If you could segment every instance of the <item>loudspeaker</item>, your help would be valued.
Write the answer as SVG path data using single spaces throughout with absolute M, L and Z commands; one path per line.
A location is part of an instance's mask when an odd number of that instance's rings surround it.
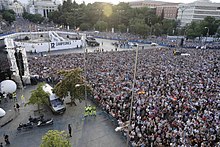
M 24 74 L 24 64 L 22 55 L 21 51 L 17 52 L 16 50 L 15 55 L 16 61 L 19 71 L 19 73 L 22 77 Z
M 183 45 L 184 39 L 182 37 L 180 44 L 181 48 Z

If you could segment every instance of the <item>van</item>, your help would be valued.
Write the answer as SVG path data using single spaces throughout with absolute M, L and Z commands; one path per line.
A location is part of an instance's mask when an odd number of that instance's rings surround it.
M 54 89 L 48 84 L 46 84 L 42 87 L 45 92 L 49 94 L 48 100 L 49 104 L 49 106 L 51 110 L 54 114 L 60 114 L 64 113 L 66 109 L 65 105 L 61 99 L 57 96 L 56 96 L 55 92 L 54 94 L 52 90 Z

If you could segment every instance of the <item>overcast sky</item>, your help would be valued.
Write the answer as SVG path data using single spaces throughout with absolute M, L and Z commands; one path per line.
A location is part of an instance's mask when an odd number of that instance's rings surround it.
M 100 2 L 110 2 L 114 4 L 118 4 L 120 2 L 124 2 L 135 1 L 139 1 L 141 0 L 74 0 L 78 3 L 82 3 L 84 1 L 87 3 Z M 183 3 L 183 0 L 159 0 L 159 1 L 174 2 L 179 3 Z M 26 3 L 27 5 L 28 0 L 17 0 L 23 3 Z M 211 0 L 212 2 L 216 2 L 220 3 L 220 0 Z M 185 2 L 189 3 L 194 1 L 196 0 L 188 0 Z M 62 1 L 60 0 L 59 0 L 57 1 Z

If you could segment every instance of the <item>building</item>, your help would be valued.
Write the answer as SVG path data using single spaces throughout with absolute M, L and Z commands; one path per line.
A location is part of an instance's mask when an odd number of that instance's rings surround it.
M 156 9 L 156 15 L 159 16 L 163 15 L 164 18 L 169 19 L 176 19 L 177 17 L 178 7 L 179 3 L 172 3 L 160 1 L 148 0 L 144 0 L 146 1 L 139 1 L 129 2 L 129 4 L 132 8 L 136 8 L 147 7 L 152 9 Z
M 178 7 L 179 3 L 170 3 L 168 4 L 164 4 L 156 7 L 156 15 L 158 16 L 162 16 L 163 14 L 163 18 L 168 19 L 176 19 L 177 17 Z
M 8 9 L 9 9 L 13 10 L 16 14 L 18 16 L 22 16 L 22 15 L 24 12 L 24 8 L 22 4 L 16 0 L 14 0 L 14 2 L 10 4 L 9 3 Z
M 27 11 L 32 14 L 40 14 L 42 16 L 47 18 L 50 11 L 51 12 L 56 11 L 58 8 L 59 3 L 55 2 L 57 1 L 49 0 L 30 0 L 28 5 L 27 7 Z
M 133 8 L 141 8 L 141 7 L 156 8 L 158 6 L 163 5 L 168 3 L 166 2 L 159 1 L 149 0 L 146 0 L 142 1 L 137 1 L 129 2 L 129 5 Z
M 8 9 L 9 2 L 10 3 L 12 2 L 9 0 L 0 0 L 0 10 L 7 9 Z
M 177 19 L 180 20 L 181 24 L 181 26 L 185 26 L 187 24 L 191 23 L 193 21 L 200 21 L 204 19 L 205 17 L 210 16 L 215 17 L 215 19 L 220 19 L 220 3 L 212 3 L 211 1 L 207 0 L 198 0 L 192 3 L 184 4 L 180 4 L 179 6 Z

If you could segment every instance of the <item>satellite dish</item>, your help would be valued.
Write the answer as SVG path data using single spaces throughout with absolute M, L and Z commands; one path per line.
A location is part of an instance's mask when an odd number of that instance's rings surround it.
M 0 117 L 1 117 L 5 116 L 6 112 L 1 108 L 0 109 Z
M 17 88 L 17 86 L 15 82 L 11 80 L 5 80 L 1 82 L 0 85 L 0 92 L 2 93 L 6 93 L 6 94 L 15 92 Z

